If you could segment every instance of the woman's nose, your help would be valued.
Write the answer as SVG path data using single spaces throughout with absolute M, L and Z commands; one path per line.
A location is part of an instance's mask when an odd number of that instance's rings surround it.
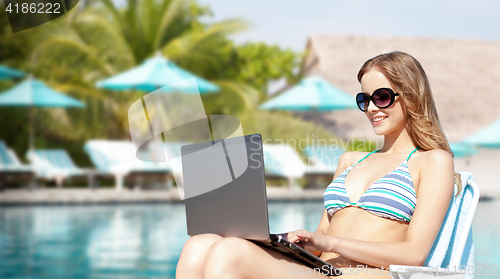
M 378 107 L 374 105 L 373 101 L 370 101 L 368 105 L 367 112 L 374 112 L 379 110 L 379 108 Z

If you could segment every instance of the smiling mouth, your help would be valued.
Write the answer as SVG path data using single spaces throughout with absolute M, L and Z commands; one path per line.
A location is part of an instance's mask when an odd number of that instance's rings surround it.
M 372 119 L 372 123 L 374 124 L 378 124 L 382 123 L 386 118 L 387 120 L 387 116 L 379 116 L 381 117 L 376 117 Z

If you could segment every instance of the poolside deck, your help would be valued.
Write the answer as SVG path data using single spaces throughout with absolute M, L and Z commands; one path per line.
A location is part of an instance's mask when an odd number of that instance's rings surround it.
M 74 189 L 69 188 L 65 189 L 48 189 L 26 190 L 27 189 L 6 190 L 0 193 L 0 205 L 26 205 L 49 204 L 78 204 L 123 203 L 165 202 L 177 202 L 181 201 L 177 189 L 173 188 L 168 190 L 126 190 L 118 191 L 109 188 L 99 189 Z M 323 189 L 313 189 L 309 190 L 295 189 L 291 190 L 283 187 L 268 187 L 267 192 L 268 200 L 278 200 L 282 201 L 293 200 L 323 200 Z
M 176 188 L 172 188 L 168 190 L 125 190 L 118 191 L 113 188 L 99 188 L 95 189 L 87 188 L 65 188 L 63 189 L 45 188 L 33 190 L 21 189 L 6 189 L 0 192 L 0 206 L 11 205 L 61 204 L 90 204 L 137 203 L 160 202 L 182 202 Z M 324 189 L 303 189 L 299 188 L 291 189 L 285 187 L 267 186 L 267 196 L 269 201 L 285 201 L 314 200 L 321 201 L 323 198 Z M 500 189 L 498 185 L 483 175 L 478 175 L 476 180 L 480 187 L 481 195 L 481 199 L 500 199 Z

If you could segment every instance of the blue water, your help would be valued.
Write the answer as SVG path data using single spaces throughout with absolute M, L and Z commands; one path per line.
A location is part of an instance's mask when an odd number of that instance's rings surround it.
M 171 204 L 127 205 L 43 206 L 15 207 L 0 207 L 0 278 L 168 278 L 173 278 L 177 261 L 184 242 L 189 238 L 186 233 L 186 224 L 184 206 L 181 202 Z M 500 212 L 500 200 L 490 202 L 481 202 L 477 211 L 474 226 L 474 237 L 476 248 L 476 264 L 486 266 L 500 265 L 500 220 L 491 218 L 491 214 Z M 315 231 L 323 209 L 321 202 L 271 202 L 269 206 L 270 229 L 272 233 L 288 231 L 300 228 Z M 483 278 L 494 278 L 498 276 L 484 276 Z

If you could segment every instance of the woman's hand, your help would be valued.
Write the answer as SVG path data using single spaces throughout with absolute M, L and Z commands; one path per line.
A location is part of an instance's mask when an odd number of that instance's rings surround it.
M 333 252 L 334 250 L 336 239 L 334 236 L 327 235 L 320 233 L 311 232 L 303 230 L 296 230 L 288 233 L 287 237 L 288 241 L 292 242 L 297 244 L 303 248 L 307 251 L 312 252 L 319 250 L 325 252 Z

